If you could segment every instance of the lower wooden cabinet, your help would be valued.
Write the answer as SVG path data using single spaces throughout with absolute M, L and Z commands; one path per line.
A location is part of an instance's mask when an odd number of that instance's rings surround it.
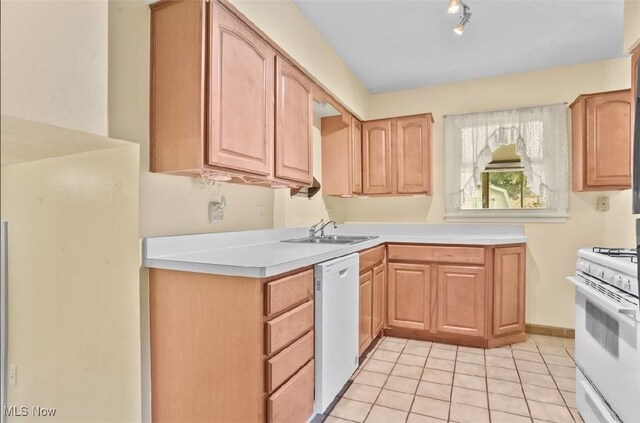
M 374 337 L 378 335 L 384 326 L 385 295 L 386 277 L 386 265 L 383 262 L 372 269 L 372 275 L 373 279 L 372 283 L 373 287 L 373 296 L 372 301 L 373 305 L 372 310 L 372 336 Z
M 458 335 L 481 337 L 486 337 L 485 319 L 486 313 L 486 285 L 484 268 L 465 266 L 438 266 L 437 271 L 437 332 Z
M 525 328 L 524 314 L 525 304 L 525 249 L 521 247 L 495 248 L 494 259 L 493 309 L 493 336 L 516 334 L 524 332 Z
M 268 398 L 267 403 L 267 423 L 284 423 L 305 422 L 313 415 L 314 407 L 314 361 L 312 360 L 275 393 Z
M 427 331 L 430 325 L 431 269 L 430 265 L 399 263 L 388 263 L 388 270 L 388 327 L 420 330 Z
M 152 414 L 153 422 L 253 422 L 286 423 L 307 421 L 314 412 L 314 329 L 313 270 L 307 269 L 292 275 L 268 279 L 236 277 L 157 269 L 149 269 Z
M 492 347 L 519 341 L 525 338 L 524 318 L 525 314 L 525 245 L 494 246 L 435 246 L 392 244 L 387 246 L 389 254 L 387 293 L 387 321 L 384 334 L 481 347 Z
M 372 340 L 372 303 L 373 293 L 372 272 L 368 271 L 360 276 L 359 295 L 359 349 L 361 354 L 368 347 Z
M 386 250 L 385 246 L 378 246 L 360 253 L 360 274 L 359 317 L 359 350 L 361 355 L 368 348 L 372 341 L 380 334 L 384 327 L 384 321 L 386 297 L 385 289 L 386 281 Z

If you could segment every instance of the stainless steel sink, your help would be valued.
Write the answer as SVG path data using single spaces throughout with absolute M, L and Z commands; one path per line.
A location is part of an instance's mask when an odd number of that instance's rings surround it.
M 348 245 L 360 243 L 369 240 L 374 239 L 379 237 L 377 236 L 360 236 L 338 235 L 327 235 L 323 237 L 317 236 L 309 237 L 285 240 L 280 242 L 297 243 L 322 244 L 333 244 Z

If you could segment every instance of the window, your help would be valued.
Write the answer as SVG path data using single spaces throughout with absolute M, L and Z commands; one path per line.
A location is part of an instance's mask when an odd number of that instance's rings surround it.
M 553 105 L 492 112 L 447 116 L 445 123 L 445 204 L 447 220 L 503 220 L 507 221 L 550 220 L 566 221 L 568 204 L 568 145 L 566 104 Z
M 485 168 L 481 175 L 481 181 L 472 197 L 466 199 L 461 209 L 545 209 L 544 200 L 530 189 L 521 160 L 515 150 L 515 143 L 500 147 L 492 153 L 492 160 Z

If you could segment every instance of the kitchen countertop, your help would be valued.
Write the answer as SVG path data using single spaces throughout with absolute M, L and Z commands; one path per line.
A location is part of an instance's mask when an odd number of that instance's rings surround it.
M 288 243 L 279 241 L 307 237 L 309 228 L 300 228 L 231 232 L 148 238 L 143 239 L 143 263 L 145 267 L 224 275 L 263 278 L 277 275 L 387 243 L 471 245 L 499 245 L 523 243 L 528 242 L 522 225 L 384 224 L 339 224 L 337 230 L 329 226 L 325 231 L 327 235 L 360 235 L 377 236 L 377 238 L 351 245 Z

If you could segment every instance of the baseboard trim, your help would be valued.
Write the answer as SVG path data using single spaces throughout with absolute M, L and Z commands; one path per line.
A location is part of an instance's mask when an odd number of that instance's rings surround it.
M 566 328 L 533 324 L 525 324 L 525 332 L 529 334 L 542 335 L 560 337 L 575 339 L 575 329 Z

